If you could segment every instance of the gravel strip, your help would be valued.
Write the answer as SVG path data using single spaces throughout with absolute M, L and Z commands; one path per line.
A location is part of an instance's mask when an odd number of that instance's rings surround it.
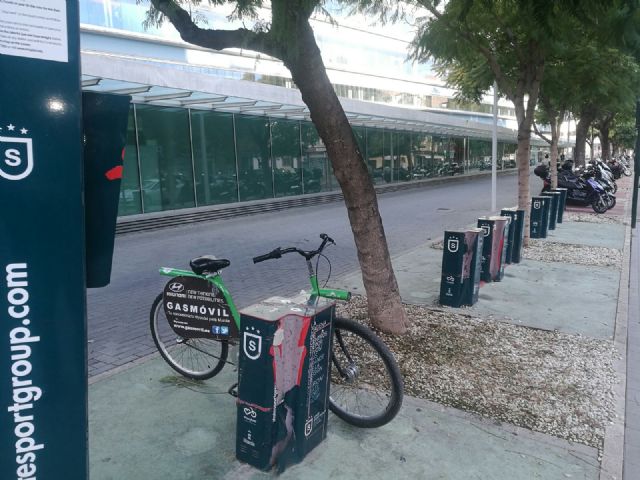
M 527 259 L 536 260 L 536 261 L 569 263 L 582 265 L 605 266 L 611 266 L 620 267 L 622 260 L 622 253 L 620 250 L 603 247 L 598 247 L 582 245 L 551 242 L 540 239 L 529 239 L 529 246 L 523 249 L 523 257 Z
M 404 305 L 411 324 L 407 335 L 393 336 L 378 333 L 396 356 L 404 377 L 407 394 L 476 413 L 530 429 L 601 449 L 606 424 L 614 418 L 613 387 L 616 377 L 613 367 L 615 352 L 612 342 L 513 325 L 454 312 L 450 310 L 411 305 Z M 339 307 L 339 312 L 367 325 L 366 298 L 357 296 L 349 303 Z
M 563 222 L 567 221 L 582 222 L 596 223 L 615 224 L 620 224 L 624 223 L 623 218 L 618 216 L 603 214 L 587 213 L 565 212 L 563 216 Z

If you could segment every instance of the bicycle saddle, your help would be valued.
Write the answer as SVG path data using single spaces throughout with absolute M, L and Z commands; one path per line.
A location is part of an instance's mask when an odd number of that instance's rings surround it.
M 206 272 L 210 273 L 218 271 L 230 265 L 230 261 L 226 259 L 217 259 L 212 256 L 202 256 L 192 259 L 190 262 L 190 266 L 194 273 L 201 275 Z

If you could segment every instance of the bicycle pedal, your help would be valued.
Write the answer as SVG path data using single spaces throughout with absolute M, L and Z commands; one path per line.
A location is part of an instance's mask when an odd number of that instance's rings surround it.
M 238 389 L 238 383 L 235 383 L 229 388 L 228 393 L 232 396 L 236 398 L 238 397 L 238 392 L 237 387 Z

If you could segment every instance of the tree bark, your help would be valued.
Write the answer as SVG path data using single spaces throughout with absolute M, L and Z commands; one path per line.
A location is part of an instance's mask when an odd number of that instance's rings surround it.
M 606 162 L 611 159 L 611 136 L 610 138 L 611 125 L 613 122 L 615 116 L 612 114 L 607 114 L 597 125 L 599 132 L 599 136 L 601 144 L 602 154 L 602 160 Z
M 311 27 L 306 18 L 298 20 L 296 30 L 288 40 L 296 44 L 297 48 L 290 48 L 291 55 L 286 55 L 283 61 L 292 74 L 293 80 L 300 90 L 303 100 L 308 107 L 314 124 L 325 145 L 337 179 L 343 193 L 357 249 L 368 301 L 369 316 L 374 326 L 388 332 L 398 334 L 405 333 L 408 325 L 390 258 L 383 226 L 378 207 L 376 194 L 366 166 L 351 127 L 328 77 Z
M 558 148 L 560 131 L 560 122 L 559 120 L 560 116 L 552 116 L 550 122 L 551 130 L 552 138 L 551 136 L 550 155 L 550 170 L 551 188 L 554 189 L 558 187 L 557 178 Z
M 524 246 L 527 247 L 529 243 L 530 203 L 530 191 L 529 187 L 530 167 L 529 163 L 530 155 L 531 124 L 526 125 L 527 122 L 521 122 L 518 128 L 518 143 L 516 157 L 518 168 L 518 207 L 525 210 L 524 241 Z
M 585 160 L 586 144 L 589 128 L 594 119 L 595 115 L 586 109 L 585 111 L 581 112 L 580 118 L 576 126 L 576 141 L 574 149 L 574 166 L 585 166 Z

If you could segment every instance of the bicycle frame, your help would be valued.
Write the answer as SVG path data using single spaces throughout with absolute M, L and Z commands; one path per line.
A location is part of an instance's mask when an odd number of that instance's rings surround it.
M 309 278 L 311 286 L 310 296 L 313 297 L 314 296 L 332 299 L 335 299 L 347 301 L 351 298 L 351 293 L 347 291 L 338 289 L 329 289 L 319 288 L 317 274 L 314 270 L 312 265 L 311 260 L 307 260 L 307 265 L 309 273 Z
M 203 279 L 216 287 L 223 295 L 228 305 L 239 333 L 241 328 L 240 321 L 240 315 L 229 291 L 224 284 L 219 272 L 213 274 L 199 275 L 191 271 L 171 268 L 167 267 L 163 267 L 159 269 L 159 274 L 171 277 L 185 276 Z M 309 294 L 310 299 L 317 297 L 347 301 L 351 298 L 351 293 L 344 290 L 319 288 L 317 275 L 310 260 L 306 260 L 309 273 L 309 279 L 311 287 Z

